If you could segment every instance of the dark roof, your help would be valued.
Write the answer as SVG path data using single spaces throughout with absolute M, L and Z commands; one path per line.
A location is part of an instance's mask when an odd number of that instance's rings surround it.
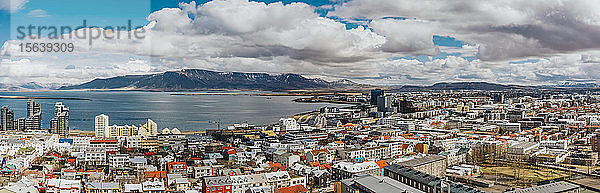
M 551 193 L 564 192 L 579 188 L 579 186 L 568 182 L 560 181 L 562 182 L 558 182 L 539 186 L 529 188 L 525 189 L 521 189 L 507 192 L 508 193 Z
M 357 189 L 368 190 L 368 192 L 383 193 L 401 192 L 420 193 L 424 193 L 424 192 L 395 180 L 388 177 L 376 176 L 366 175 L 362 175 L 357 177 L 341 181 L 346 185 L 351 186 Z M 360 186 L 356 186 L 357 183 Z
M 399 175 L 413 180 L 418 182 L 422 184 L 426 184 L 431 187 L 439 187 L 442 182 L 440 178 L 415 170 L 411 168 L 395 164 L 383 168 L 386 170 L 390 171 Z M 477 189 L 467 186 L 449 181 L 444 181 L 444 192 L 448 192 L 447 187 L 446 189 L 446 184 L 450 183 L 450 193 L 486 193 Z

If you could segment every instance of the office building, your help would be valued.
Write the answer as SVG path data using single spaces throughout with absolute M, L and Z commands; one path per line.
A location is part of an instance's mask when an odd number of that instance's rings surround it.
M 380 96 L 384 96 L 384 91 L 379 89 L 374 89 L 376 90 L 371 90 L 370 100 L 370 104 L 373 105 L 377 105 L 379 95 Z
M 14 112 L 7 106 L 3 106 L 0 111 L 0 130 L 13 130 L 14 128 Z
M 389 112 L 393 111 L 392 106 L 392 101 L 393 97 L 391 96 L 386 96 L 382 95 L 377 97 L 377 110 L 380 112 Z

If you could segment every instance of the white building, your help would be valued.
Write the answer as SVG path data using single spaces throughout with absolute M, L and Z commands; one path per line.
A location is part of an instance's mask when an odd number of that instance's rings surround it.
M 106 138 L 107 136 L 107 132 L 109 121 L 109 117 L 106 115 L 102 114 L 95 117 L 95 136 L 98 138 Z
M 278 132 L 299 131 L 301 129 L 300 124 L 298 124 L 296 120 L 293 118 L 281 118 L 279 121 L 279 127 L 274 128 L 275 131 Z

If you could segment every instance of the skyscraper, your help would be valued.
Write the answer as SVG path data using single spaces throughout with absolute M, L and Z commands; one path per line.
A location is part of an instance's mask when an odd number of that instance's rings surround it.
M 14 130 L 14 112 L 7 106 L 3 106 L 0 111 L 0 130 Z
M 373 105 L 377 105 L 377 101 L 379 96 L 383 96 L 384 95 L 384 91 L 380 89 L 373 89 L 375 90 L 371 90 L 370 100 L 370 104 Z
M 33 130 L 31 129 L 37 130 L 42 129 L 41 105 L 34 100 L 28 100 L 27 103 L 27 108 L 25 125 L 25 129 L 28 130 Z
M 69 133 L 69 108 L 64 105 L 63 103 L 59 102 L 58 101 L 55 105 L 55 116 L 51 121 L 51 131 L 52 133 L 57 134 L 62 137 L 68 137 Z
M 105 138 L 107 130 L 108 130 L 109 118 L 107 115 L 102 114 L 95 117 L 95 136 L 99 138 Z

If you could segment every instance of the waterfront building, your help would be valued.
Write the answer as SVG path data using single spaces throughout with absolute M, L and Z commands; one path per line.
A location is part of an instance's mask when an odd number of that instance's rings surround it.
M 27 103 L 26 117 L 25 124 L 25 129 L 28 130 L 38 130 L 42 129 L 42 119 L 41 104 L 38 103 L 34 100 L 28 100 Z
M 14 128 L 14 113 L 12 109 L 9 109 L 11 108 L 7 106 L 3 106 L 0 110 L 0 131 L 5 130 L 3 131 L 9 130 L 13 130 Z
M 26 118 L 22 117 L 22 118 L 15 119 L 13 126 L 15 130 L 20 131 L 25 131 L 26 127 Z
M 57 134 L 60 136 L 65 138 L 68 137 L 70 128 L 69 127 L 69 108 L 64 105 L 63 103 L 59 102 L 58 101 L 55 105 L 55 115 L 53 119 L 51 121 L 51 133 Z
M 106 138 L 107 134 L 108 127 L 109 121 L 109 117 L 106 115 L 102 114 L 95 117 L 95 136 L 98 138 Z
M 148 132 L 148 133 L 150 136 L 154 136 L 158 135 L 158 128 L 157 124 L 153 121 L 154 120 L 148 119 L 146 124 L 144 126 Z

